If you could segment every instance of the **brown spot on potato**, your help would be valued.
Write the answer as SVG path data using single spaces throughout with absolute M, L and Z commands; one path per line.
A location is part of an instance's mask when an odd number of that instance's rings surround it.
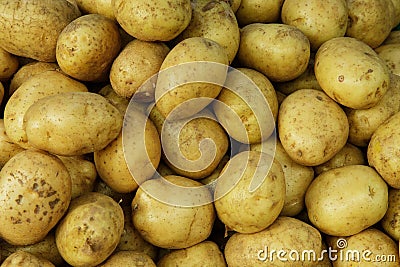
M 344 75 L 339 75 L 338 77 L 338 81 L 341 82 L 345 81 L 344 80 Z

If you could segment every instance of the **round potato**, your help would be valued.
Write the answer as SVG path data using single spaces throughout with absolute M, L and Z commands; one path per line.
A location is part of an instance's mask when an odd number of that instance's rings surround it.
M 399 145 L 400 139 L 400 112 L 398 112 L 381 124 L 374 132 L 368 145 L 367 156 L 369 165 L 375 168 L 382 177 L 391 187 L 400 189 L 400 182 L 399 175 L 400 169 L 398 153 L 400 149 Z
M 7 136 L 4 125 L 4 120 L 0 118 L 0 149 L 1 147 L 0 154 L 0 169 L 7 163 L 9 159 L 10 159 L 15 155 L 24 150 L 23 148 L 16 144 L 11 141 L 11 139 Z
M 14 55 L 11 54 L 2 48 L 0 46 L 0 81 L 6 81 L 10 79 L 14 73 L 18 70 L 19 64 L 18 58 Z
M 152 259 L 146 254 L 142 252 L 130 251 L 120 251 L 113 254 L 103 263 L 97 266 L 100 267 L 118 267 L 116 266 L 133 267 L 141 266 L 150 267 L 156 267 L 156 265 Z
M 308 38 L 300 30 L 293 26 L 283 24 L 271 23 L 267 24 L 259 23 L 254 23 L 245 26 L 241 30 L 240 46 L 237 54 L 238 60 L 244 67 L 252 68 L 266 75 L 271 81 L 278 82 L 288 81 L 296 78 L 302 74 L 307 68 L 310 57 L 310 44 Z
M 308 189 L 305 196 L 305 203 L 310 221 L 322 232 L 329 235 L 338 236 L 348 236 L 356 234 L 380 221 L 386 213 L 388 205 L 388 186 L 382 178 L 373 168 L 363 165 L 350 165 L 329 170 L 322 173 L 313 180 Z
M 112 3 L 113 8 L 117 21 L 126 32 L 136 38 L 145 41 L 167 41 L 171 40 L 180 34 L 188 25 L 191 19 L 192 13 L 191 0 L 151 0 L 144 2 L 141 0 L 114 0 Z
M 2 226 L 0 229 L 0 236 L 10 244 L 19 245 L 29 245 L 43 240 L 50 230 L 55 226 L 65 213 L 71 200 L 71 179 L 67 169 L 61 161 L 56 157 L 41 151 L 31 150 L 26 150 L 17 154 L 8 161 L 0 171 L 0 222 Z
M 80 17 L 68 24 L 61 32 L 57 41 L 56 50 L 56 58 L 61 70 L 72 77 L 82 81 L 99 81 L 106 80 L 113 61 L 120 51 L 121 45 L 121 39 L 117 24 L 112 20 L 100 14 L 89 14 Z
M 40 149 L 48 151 L 57 155 L 68 156 L 75 156 L 93 152 L 103 149 L 113 140 L 117 137 L 121 130 L 123 118 L 119 111 L 102 96 L 91 92 L 70 92 L 52 95 L 40 99 L 30 106 L 24 117 L 24 126 L 28 142 L 34 147 Z M 64 104 L 60 108 L 60 103 Z
M 283 0 L 267 0 L 269 1 L 261 0 L 242 0 L 236 12 L 236 16 L 239 23 L 242 27 L 249 24 L 254 23 L 271 23 L 276 22 L 280 19 L 281 11 L 282 6 L 284 2 Z
M 219 249 L 216 243 L 209 241 L 204 241 L 200 243 L 188 248 L 173 251 L 163 256 L 157 263 L 158 267 L 180 266 L 193 267 L 197 266 L 210 267 L 226 267 L 225 259 L 222 253 Z
M 322 248 L 322 238 L 320 232 L 314 227 L 295 218 L 290 217 L 280 216 L 275 220 L 273 224 L 264 230 L 256 233 L 250 234 L 234 233 L 228 240 L 225 247 L 224 253 L 228 266 L 232 267 L 247 266 L 257 267 L 266 266 L 315 266 L 316 260 L 314 257 L 320 257 Z M 302 256 L 305 250 L 315 252 L 316 255 Z M 291 251 L 297 251 L 298 255 L 291 253 Z
M 344 106 L 356 109 L 362 109 L 369 108 L 377 104 L 386 92 L 390 83 L 390 73 L 385 63 L 371 47 L 359 40 L 349 37 L 336 37 L 325 42 L 318 50 L 315 57 L 315 75 L 322 89 L 333 99 Z
M 136 92 L 141 85 L 158 72 L 164 59 L 170 50 L 164 43 L 158 42 L 148 42 L 135 39 L 126 45 L 113 62 L 110 72 L 110 82 L 112 87 L 118 95 L 127 98 L 131 98 Z M 150 96 L 154 96 L 154 87 L 151 87 L 152 91 L 147 92 Z
M 25 81 L 18 89 L 8 100 L 5 106 L 4 113 L 4 124 L 7 134 L 12 141 L 24 148 L 33 148 L 28 142 L 23 122 L 24 116 L 29 107 L 38 100 L 46 96 L 52 95 L 64 92 L 69 92 L 73 91 L 86 92 L 88 91 L 87 87 L 83 84 L 57 71 L 45 71 Z M 57 105 L 57 110 L 59 106 L 60 101 Z
M 100 193 L 90 192 L 72 200 L 66 216 L 61 220 L 56 229 L 55 235 L 57 248 L 66 262 L 73 266 L 96 266 L 108 258 L 115 249 L 118 244 L 123 231 L 124 221 L 124 216 L 122 208 L 111 198 Z
M 385 232 L 391 237 L 395 240 L 398 241 L 400 240 L 400 190 L 398 189 L 390 188 L 389 191 L 389 196 L 388 207 L 387 211 L 385 215 L 381 220 L 381 224 Z
M 75 0 L 77 5 L 82 12 L 87 14 L 90 13 L 100 14 L 111 19 L 115 20 L 115 15 L 112 6 L 112 1 L 114 0 Z
M 315 51 L 319 48 L 321 44 L 330 39 L 337 37 L 341 37 L 345 35 L 347 29 L 348 15 L 347 0 L 332 0 L 321 2 L 319 0 L 305 1 L 286 0 L 283 4 L 281 14 L 282 22 L 289 25 L 292 25 L 299 29 L 308 37 L 311 46 L 311 50 Z
M 34 59 L 39 61 L 52 62 L 56 62 L 56 47 L 57 39 L 62 30 L 73 20 L 81 15 L 79 9 L 74 5 L 66 0 L 44 1 L 38 1 L 11 0 L 7 1 L 2 1 L 0 5 L 0 24 L 4 26 L 0 28 L 0 43 L 2 48 L 8 52 L 15 55 Z
M 215 201 L 214 204 L 218 217 L 228 228 L 240 233 L 254 233 L 263 230 L 273 223 L 280 213 L 283 207 L 285 198 L 285 177 L 281 165 L 270 156 L 270 155 L 256 151 L 245 151 L 236 155 L 226 164 L 217 181 L 214 196 Z M 260 168 L 270 168 L 266 171 L 261 171 Z M 243 162 L 247 163 L 243 170 Z M 255 180 L 258 187 L 254 188 Z
M 1 267 L 13 267 L 17 266 L 22 267 L 54 267 L 56 266 L 49 261 L 45 259 L 36 256 L 28 252 L 22 251 L 18 251 L 16 252 L 15 252 L 5 259 L 5 260 L 1 265 Z
M 138 189 L 132 203 L 132 218 L 134 226 L 140 233 L 145 240 L 158 247 L 170 249 L 178 249 L 190 247 L 203 241 L 209 237 L 215 218 L 215 213 L 211 195 L 207 188 L 203 187 L 201 183 L 181 176 L 167 176 L 163 178 L 152 179 L 145 182 Z M 196 195 L 185 192 L 187 190 L 195 187 L 199 188 Z M 204 203 L 209 203 L 202 205 L 196 205 L 197 202 Z M 165 200 L 160 200 L 161 196 Z
M 285 98 L 279 109 L 278 126 L 279 137 L 283 147 L 291 158 L 299 164 L 307 166 L 314 166 L 319 165 L 329 160 L 339 151 L 343 148 L 347 141 L 349 128 L 347 118 L 345 113 L 338 104 L 321 91 L 312 89 L 302 89 L 296 91 Z
M 155 93 L 156 106 L 163 116 L 176 119 L 189 117 L 197 113 L 203 109 L 217 97 L 221 90 L 227 74 L 228 66 L 228 58 L 225 49 L 215 41 L 202 37 L 191 37 L 180 42 L 172 48 L 162 63 L 156 84 Z
M 386 63 L 390 72 L 397 75 L 400 75 L 400 51 L 399 53 L 400 47 L 400 43 L 396 44 L 392 44 L 382 45 L 376 48 L 375 47 L 375 51 L 381 59 L 383 59 Z

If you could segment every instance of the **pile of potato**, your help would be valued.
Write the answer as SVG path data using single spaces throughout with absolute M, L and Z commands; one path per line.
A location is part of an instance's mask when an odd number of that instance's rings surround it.
M 0 96 L 1 104 L 0 139 L 0 266 L 338 266 L 400 266 L 400 31 L 394 30 L 400 22 L 400 0 L 278 0 L 274 1 L 244 0 L 1 0 L 0 5 Z M 367 258 L 342 258 L 347 252 L 368 252 Z M 316 258 L 295 258 L 305 250 L 315 252 Z M 334 248 L 337 254 L 328 254 Z

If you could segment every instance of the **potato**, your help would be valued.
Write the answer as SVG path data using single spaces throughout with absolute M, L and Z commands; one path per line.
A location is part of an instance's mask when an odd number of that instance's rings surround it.
M 120 251 L 113 254 L 103 263 L 97 266 L 102 267 L 116 267 L 120 266 L 133 267 L 141 266 L 152 267 L 156 267 L 156 265 L 152 259 L 146 254 L 142 252 L 128 251 Z
M 7 134 L 12 141 L 24 148 L 33 148 L 28 142 L 23 122 L 24 116 L 29 107 L 38 100 L 46 96 L 57 94 L 63 92 L 68 92 L 75 91 L 84 92 L 88 90 L 85 85 L 68 77 L 60 72 L 54 71 L 46 71 L 32 77 L 24 82 L 12 96 L 8 100 L 5 106 L 4 113 L 4 124 Z M 57 105 L 58 110 L 60 101 Z
M 17 266 L 22 267 L 54 267 L 56 266 L 49 261 L 38 257 L 28 252 L 22 251 L 17 251 L 10 255 L 0 266 L 3 267 L 13 267 Z
M 230 0 L 229 2 L 232 10 L 235 14 L 238 9 L 242 1 L 243 0 Z
M 103 149 L 113 140 L 117 137 L 121 130 L 122 126 L 122 116 L 116 108 L 100 95 L 88 92 L 71 92 L 52 95 L 40 99 L 30 106 L 24 117 L 24 126 L 28 142 L 33 146 L 39 149 L 45 150 L 58 155 L 67 156 L 75 156 L 93 152 Z M 60 103 L 64 104 L 60 108 Z
M 58 156 L 63 163 L 67 169 L 70 175 L 72 184 L 72 191 L 71 198 L 73 199 L 88 192 L 93 191 L 95 181 L 97 177 L 97 171 L 94 163 L 88 160 L 81 156 L 68 157 L 64 156 Z
M 8 161 L 0 171 L 0 223 L 2 226 L 0 229 L 0 236 L 6 241 L 11 244 L 18 245 L 29 245 L 43 240 L 48 233 L 59 221 L 66 211 L 71 199 L 71 179 L 67 169 L 61 161 L 56 157 L 41 151 L 31 150 L 26 150 L 17 154 Z
M 2 1 L 0 8 L 0 24 L 4 25 L 0 30 L 0 43 L 2 48 L 8 52 L 15 55 L 30 58 L 41 61 L 52 62 L 56 62 L 56 43 L 59 35 L 66 25 L 79 16 L 80 12 L 78 8 L 69 2 L 64 0 L 56 0 L 51 2 L 34 0 L 32 1 L 12 0 Z
M 345 109 L 346 114 L 349 122 L 349 142 L 360 147 L 367 147 L 371 137 L 377 128 L 385 121 L 397 112 L 400 111 L 400 77 L 394 74 L 390 74 L 390 84 L 387 91 L 379 102 L 371 108 L 363 109 Z
M 392 0 L 393 8 L 394 17 L 393 18 L 393 24 L 392 26 L 393 28 L 399 25 L 400 21 L 400 1 L 396 0 Z
M 115 20 L 115 17 L 114 12 L 112 6 L 112 0 L 76 0 L 77 5 L 82 12 L 88 14 L 86 13 L 91 13 L 100 14 L 111 19 Z
M 120 111 L 121 115 L 125 115 L 125 113 L 128 107 L 130 101 L 126 98 L 121 96 L 116 93 L 110 84 L 108 84 L 101 88 L 97 93 L 103 96 L 113 105 Z
M 365 109 L 376 105 L 386 92 L 389 86 L 390 80 L 389 71 L 385 63 L 371 47 L 357 39 L 349 37 L 336 37 L 325 42 L 318 50 L 315 57 L 315 75 L 321 87 L 325 92 L 329 96 L 342 105 L 355 109 Z
M 62 71 L 74 78 L 83 81 L 101 81 L 107 78 L 113 61 L 117 56 L 121 47 L 121 39 L 118 27 L 114 21 L 100 14 L 90 14 L 79 17 L 66 26 L 61 33 L 57 41 L 56 52 L 57 61 Z
M 274 151 L 265 151 L 269 153 L 273 152 L 274 159 L 279 162 L 282 168 L 284 174 L 285 180 L 285 185 L 286 190 L 284 204 L 281 212 L 280 213 L 281 216 L 294 216 L 300 213 L 300 212 L 304 207 L 304 197 L 307 189 L 314 177 L 314 171 L 312 167 L 304 166 L 299 164 L 292 160 L 283 147 L 279 140 L 273 140 L 272 137 L 265 142 L 275 142 L 275 146 L 276 146 Z M 262 152 L 263 144 L 255 144 L 250 147 L 251 150 L 258 151 Z
M 313 225 L 325 234 L 336 236 L 348 236 L 356 234 L 380 221 L 385 214 L 388 206 L 388 187 L 382 178 L 373 168 L 363 165 L 350 165 L 329 170 L 322 173 L 316 177 L 310 185 L 305 196 L 305 202 L 309 218 Z
M 157 263 L 158 267 L 179 266 L 196 267 L 194 266 L 213 267 L 225 267 L 226 265 L 224 257 L 222 253 L 219 249 L 216 243 L 209 241 L 204 241 L 200 243 L 188 248 L 177 250 L 172 251 L 161 258 Z
M 136 39 L 128 43 L 118 55 L 112 64 L 110 72 L 110 82 L 112 87 L 118 95 L 130 99 L 145 82 L 158 72 L 164 59 L 170 50 L 164 43 L 158 42 L 147 42 Z M 151 87 L 152 91 L 146 92 L 153 96 L 154 94 L 154 87 Z
M 328 170 L 336 168 L 351 165 L 366 165 L 366 159 L 363 152 L 360 148 L 355 146 L 350 143 L 346 143 L 343 148 L 334 155 L 331 159 L 324 163 L 320 165 L 314 167 L 315 173 L 318 175 Z
M 58 250 L 67 263 L 73 266 L 96 266 L 108 258 L 115 249 L 118 244 L 123 231 L 124 221 L 123 209 L 111 198 L 100 193 L 90 192 L 72 200 L 66 216 L 61 220 L 56 229 L 55 237 Z
M 314 166 L 322 164 L 332 158 L 337 152 L 341 150 L 346 143 L 348 135 L 348 123 L 346 115 L 339 105 L 330 98 L 322 91 L 311 89 L 301 89 L 287 96 L 282 103 L 279 110 L 278 125 L 279 138 L 285 150 L 288 154 L 296 163 L 307 166 Z
M 400 190 L 398 189 L 390 188 L 389 191 L 388 209 L 385 215 L 380 222 L 385 232 L 392 238 L 397 241 L 399 241 L 400 239 L 400 217 L 399 219 L 400 213 Z
M 240 233 L 254 233 L 263 230 L 273 223 L 280 213 L 283 207 L 285 198 L 285 177 L 281 165 L 276 161 L 270 155 L 256 151 L 245 151 L 236 155 L 228 161 L 221 173 L 216 185 L 214 196 L 215 201 L 214 204 L 218 217 L 228 228 Z M 260 170 L 266 168 L 266 171 Z
M 346 0 L 336 0 L 324 1 L 323 5 L 319 0 L 307 1 L 286 0 L 283 4 L 281 14 L 282 22 L 286 24 L 295 26 L 299 29 L 308 37 L 311 46 L 311 50 L 316 51 L 321 45 L 321 44 L 330 39 L 337 37 L 341 37 L 345 35 L 347 29 L 348 15 L 347 3 Z
M 213 40 L 225 48 L 228 56 L 229 64 L 233 61 L 239 48 L 240 30 L 234 13 L 229 3 L 225 1 L 195 0 L 193 3 L 191 20 L 189 24 L 185 29 L 176 39 L 177 42 L 192 37 L 204 37 Z
M 400 123 L 400 112 L 398 112 L 381 124 L 374 132 L 368 145 L 367 152 L 367 157 L 369 165 L 375 168 L 385 181 L 393 188 L 400 189 L 399 168 L 399 159 L 398 155 L 400 147 L 398 146 L 400 137 L 399 127 Z
M 385 61 L 388 67 L 390 72 L 397 75 L 400 75 L 400 52 L 398 52 L 400 48 L 400 43 L 398 44 L 394 44 L 382 45 L 376 48 L 375 49 L 376 54 L 377 53 L 379 57 Z
M 264 230 L 253 234 L 248 234 L 234 233 L 227 241 L 224 252 L 227 263 L 229 267 L 244 266 L 251 266 L 255 267 L 260 266 L 315 266 L 316 258 L 321 255 L 322 245 L 322 240 L 321 235 L 317 229 L 297 219 L 291 217 L 279 216 L 271 226 Z M 303 253 L 303 251 L 309 251 L 309 253 Z
M 116 19 L 122 28 L 129 34 L 138 39 L 145 41 L 170 41 L 182 32 L 189 24 L 192 15 L 191 0 L 153 0 L 144 2 L 141 0 L 113 0 L 112 4 Z
M 284 1 L 282 0 L 271 0 L 267 1 L 257 0 L 242 0 L 236 12 L 236 16 L 238 21 L 241 26 L 244 26 L 253 23 L 271 23 L 276 22 L 280 19 L 281 11 L 282 6 Z
M 226 77 L 227 71 L 228 58 L 224 48 L 214 41 L 203 37 L 192 37 L 182 41 L 172 48 L 162 63 L 156 84 L 155 93 L 156 106 L 163 116 L 175 119 L 190 117 L 206 107 L 213 99 L 217 97 L 221 90 Z
M 180 176 L 167 176 L 163 178 L 152 179 L 145 182 L 138 189 L 132 203 L 132 218 L 134 226 L 146 241 L 160 248 L 177 249 L 186 248 L 202 242 L 209 237 L 215 218 L 215 213 L 211 195 L 207 188 L 201 187 L 202 183 Z
M 246 68 L 239 68 L 234 71 L 229 72 L 224 86 L 217 99 L 213 104 L 213 108 L 218 120 L 230 136 L 236 140 L 243 143 L 250 144 L 258 143 L 266 140 L 273 132 L 275 128 L 275 123 L 278 113 L 278 102 L 275 90 L 269 79 L 260 72 Z M 253 100 L 255 98 L 262 100 L 258 102 Z M 266 119 L 261 121 L 261 114 Z
M 306 70 L 310 56 L 310 44 L 308 39 L 300 30 L 293 26 L 283 24 L 271 23 L 267 24 L 259 23 L 254 23 L 244 26 L 241 30 L 241 34 L 240 45 L 237 56 L 239 63 L 244 67 L 252 68 L 264 74 L 273 82 L 282 82 L 291 80 L 297 78 Z
M 378 47 L 388 36 L 391 30 L 394 26 L 394 16 L 393 4 L 391 0 L 355 0 L 351 1 L 347 1 L 347 5 L 349 14 L 349 20 L 346 32 L 346 36 L 355 38 L 374 48 Z
M 4 120 L 0 118 L 0 170 L 8 161 L 8 160 L 18 153 L 23 151 L 24 149 L 18 145 L 12 142 L 8 136 L 7 136 L 4 125 Z
M 369 228 L 359 233 L 346 238 L 338 237 L 328 237 L 328 243 L 333 250 L 337 250 L 337 260 L 333 262 L 333 267 L 355 266 L 353 265 L 370 267 L 377 266 L 387 266 L 392 267 L 399 266 L 398 245 L 388 236 L 380 230 L 373 228 Z
M 14 73 L 18 70 L 19 64 L 18 58 L 14 55 L 11 54 L 2 48 L 0 48 L 0 81 L 6 81 L 10 79 Z
M 393 44 L 400 43 L 400 31 L 394 30 L 395 31 L 391 31 L 389 35 L 382 44 L 383 45 L 389 44 Z

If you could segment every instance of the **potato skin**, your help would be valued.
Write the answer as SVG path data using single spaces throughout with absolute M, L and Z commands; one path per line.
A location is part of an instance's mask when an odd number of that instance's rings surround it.
M 131 267 L 141 266 L 150 267 L 156 267 L 156 265 L 152 259 L 146 254 L 142 252 L 132 251 L 120 251 L 113 254 L 103 263 L 97 266 L 100 267 L 114 267 L 118 266 Z
M 382 45 L 376 48 L 375 49 L 376 54 L 377 53 L 379 57 L 383 59 L 387 65 L 390 72 L 397 75 L 400 75 L 400 51 L 399 53 L 400 47 L 400 43 L 398 44 L 390 44 Z
M 242 0 L 236 12 L 236 16 L 239 23 L 241 27 L 253 23 L 271 23 L 276 22 L 280 19 L 281 11 L 282 6 L 284 2 L 283 0 Z
M 12 157 L 20 152 L 24 151 L 24 148 L 23 148 L 16 144 L 12 142 L 10 138 L 7 136 L 4 125 L 4 120 L 0 118 L 0 170 L 8 161 L 8 160 L 12 158 Z
M 388 209 L 385 215 L 380 222 L 385 232 L 391 237 L 395 240 L 398 241 L 400 240 L 400 217 L 399 219 L 400 213 L 400 189 L 390 188 L 389 191 Z
M 15 266 L 22 267 L 54 267 L 56 266 L 46 259 L 40 258 L 28 252 L 22 251 L 16 251 L 8 257 L 5 260 L 1 265 L 1 267 L 17 267 Z
M 12 76 L 18 69 L 19 65 L 19 61 L 17 57 L 16 56 L 9 53 L 5 50 L 0 47 L 0 81 L 5 81 L 9 80 Z
M 48 151 L 57 155 L 68 156 L 76 156 L 100 150 L 107 146 L 110 142 L 116 138 L 121 131 L 123 118 L 119 111 L 102 96 L 94 93 L 86 92 L 70 92 L 68 93 L 62 93 L 46 97 L 39 100 L 30 106 L 24 117 L 24 124 L 28 141 L 34 147 Z M 58 103 L 63 103 L 62 108 Z
M 66 25 L 81 15 L 79 9 L 75 6 L 67 1 L 63 0 L 48 1 L 34 0 L 30 1 L 18 0 L 1 1 L 0 10 L 0 24 L 4 26 L 0 28 L 0 43 L 2 48 L 12 54 L 37 60 L 47 62 L 56 62 L 56 43 L 59 35 Z

